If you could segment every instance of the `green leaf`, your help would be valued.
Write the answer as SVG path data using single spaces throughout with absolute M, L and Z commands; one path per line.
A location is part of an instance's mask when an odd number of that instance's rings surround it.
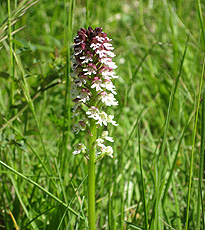
M 21 47 L 25 47 L 26 45 L 26 43 L 24 42 L 19 41 L 21 40 L 15 39 L 10 40 L 15 44 Z
M 144 228 L 138 226 L 130 222 L 124 221 L 128 226 L 128 227 L 132 227 L 132 228 L 140 230 L 144 230 Z

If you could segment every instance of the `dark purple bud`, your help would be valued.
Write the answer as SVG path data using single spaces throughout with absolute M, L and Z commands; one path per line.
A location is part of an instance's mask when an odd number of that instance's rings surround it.
M 93 32 L 92 26 L 91 28 L 89 25 L 88 30 L 91 32 Z
M 95 31 L 98 36 L 101 32 L 102 34 L 102 28 L 100 27 L 96 27 L 95 30 Z
M 90 37 L 90 31 L 88 30 L 87 29 L 86 34 L 88 37 L 89 39 Z
M 85 33 L 84 32 L 80 30 L 80 31 L 77 32 L 79 36 L 85 36 Z
M 81 31 L 85 32 L 83 33 L 86 34 L 86 29 L 85 28 L 81 28 Z

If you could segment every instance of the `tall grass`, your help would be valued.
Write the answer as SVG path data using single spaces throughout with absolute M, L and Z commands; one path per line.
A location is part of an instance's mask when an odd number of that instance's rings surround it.
M 190 0 L 170 1 L 132 1 L 108 1 L 104 0 L 96 1 L 54 1 L 42 0 L 38 1 L 28 0 L 19 1 L 1 0 L 0 5 L 0 148 L 1 153 L 0 166 L 0 229 L 88 229 L 87 162 L 82 155 L 72 156 L 73 147 L 84 135 L 75 136 L 70 130 L 74 121 L 71 117 L 70 82 L 71 65 L 69 60 L 72 53 L 71 48 L 76 31 L 83 27 L 100 25 L 112 40 L 116 56 L 114 61 L 118 64 L 117 74 L 120 78 L 115 80 L 119 105 L 116 109 L 108 108 L 110 114 L 114 114 L 119 126 L 110 128 L 109 132 L 114 138 L 114 159 L 106 158 L 97 163 L 95 172 L 96 180 L 96 229 L 157 229 L 205 229 L 204 198 L 204 136 L 204 24 L 203 20 L 204 4 L 198 0 L 194 2 Z

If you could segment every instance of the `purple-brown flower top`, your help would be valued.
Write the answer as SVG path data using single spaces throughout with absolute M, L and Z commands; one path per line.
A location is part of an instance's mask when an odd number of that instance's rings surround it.
M 111 39 L 108 38 L 106 33 L 104 33 L 100 27 L 96 27 L 94 30 L 89 26 L 88 29 L 82 28 L 77 33 L 77 35 L 74 39 L 74 55 L 72 56 L 73 68 L 73 83 L 71 90 L 71 96 L 73 100 L 74 104 L 73 109 L 74 116 L 81 114 L 83 117 L 75 126 L 73 130 L 77 133 L 81 130 L 85 130 L 87 128 L 89 133 L 90 119 L 94 119 L 96 124 L 100 125 L 110 123 L 117 125 L 115 121 L 112 120 L 114 116 L 108 115 L 103 111 L 101 111 L 104 105 L 110 106 L 114 105 L 118 105 L 118 103 L 114 97 L 116 94 L 115 87 L 112 82 L 112 79 L 118 78 L 115 74 L 113 70 L 117 68 L 116 64 L 111 60 L 115 55 L 111 50 L 115 49 L 110 43 Z

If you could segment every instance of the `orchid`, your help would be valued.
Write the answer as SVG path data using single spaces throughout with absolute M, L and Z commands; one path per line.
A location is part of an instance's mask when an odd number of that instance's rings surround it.
M 71 97 L 75 105 L 72 107 L 73 115 L 72 117 L 81 117 L 73 127 L 73 131 L 77 134 L 81 131 L 86 131 L 90 135 L 88 139 L 88 147 L 83 143 L 79 143 L 75 146 L 73 154 L 76 155 L 82 153 L 88 160 L 88 212 L 89 230 L 95 230 L 95 162 L 107 155 L 113 158 L 113 148 L 105 143 L 107 142 L 114 142 L 113 138 L 108 136 L 108 131 L 104 131 L 99 134 L 98 127 L 103 126 L 107 126 L 109 122 L 115 126 L 119 125 L 114 120 L 114 115 L 108 115 L 104 110 L 105 106 L 110 106 L 119 105 L 115 98 L 116 92 L 112 79 L 118 78 L 113 70 L 117 68 L 116 64 L 111 59 L 116 55 L 110 50 L 114 49 L 110 43 L 111 39 L 108 38 L 106 32 L 105 34 L 99 26 L 93 30 L 90 26 L 88 30 L 81 28 L 74 39 L 74 53 L 72 57 L 73 67 L 73 71 L 72 76 L 73 80 L 73 84 L 71 88 Z

